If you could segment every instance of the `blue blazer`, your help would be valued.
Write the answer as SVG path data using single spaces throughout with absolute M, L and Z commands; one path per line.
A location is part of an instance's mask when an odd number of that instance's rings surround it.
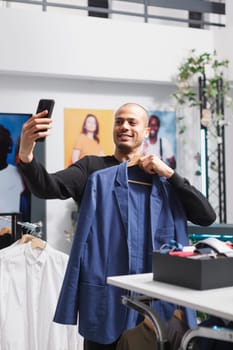
M 129 292 L 107 284 L 106 280 L 108 276 L 123 275 L 134 273 L 144 273 L 152 271 L 152 251 L 160 248 L 163 243 L 168 243 L 172 238 L 184 245 L 188 245 L 187 226 L 185 212 L 179 199 L 166 179 L 153 175 L 153 186 L 149 188 L 148 197 L 149 204 L 143 215 L 132 210 L 132 203 L 139 198 L 144 186 L 133 186 L 129 187 L 127 161 L 116 166 L 94 172 L 88 179 L 80 208 L 80 214 L 67 268 L 59 298 L 54 319 L 55 322 L 65 324 L 77 324 L 78 314 L 79 332 L 84 338 L 102 344 L 112 343 L 121 335 L 124 330 L 135 326 L 137 321 L 137 313 L 121 304 L 121 295 L 128 295 Z M 167 303 L 163 303 L 163 307 L 158 310 L 164 319 L 169 318 L 174 308 Z M 137 226 L 134 221 L 139 222 L 140 229 L 136 236 Z M 147 216 L 147 224 L 144 223 Z M 129 171 L 134 172 L 133 168 Z

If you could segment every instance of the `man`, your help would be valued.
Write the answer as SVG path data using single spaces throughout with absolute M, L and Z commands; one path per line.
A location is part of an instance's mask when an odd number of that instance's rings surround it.
M 127 103 L 120 107 L 115 114 L 115 120 L 113 130 L 113 137 L 115 145 L 115 150 L 114 155 L 101 157 L 95 156 L 88 156 L 83 158 L 66 169 L 57 172 L 49 175 L 42 165 L 37 163 L 33 156 L 33 151 L 36 139 L 49 135 L 52 121 L 51 119 L 46 118 L 46 111 L 33 116 L 23 125 L 19 154 L 21 161 L 19 168 L 32 192 L 37 196 L 48 199 L 56 199 L 54 198 L 66 199 L 71 197 L 82 206 L 82 197 L 86 201 L 87 194 L 85 187 L 92 175 L 99 174 L 100 181 L 103 175 L 106 179 L 106 186 L 108 186 L 110 176 L 106 176 L 106 168 L 113 167 L 111 174 L 119 167 L 122 172 L 124 162 L 135 158 L 140 152 L 143 142 L 149 131 L 147 124 L 148 122 L 148 115 L 146 110 L 140 105 L 133 103 Z M 189 184 L 187 180 L 181 177 L 170 167 L 154 155 L 141 156 L 137 165 L 147 174 L 156 177 L 156 181 L 160 182 L 160 177 L 162 177 L 167 186 L 171 187 L 178 197 L 184 208 L 186 217 L 195 224 L 204 225 L 209 225 L 215 221 L 216 217 L 215 212 L 202 194 Z M 109 341 L 104 338 L 104 328 L 101 332 L 101 338 L 98 333 L 95 338 L 85 336 L 89 331 L 89 323 L 84 330 L 84 349 L 89 350 L 107 349 L 112 350 L 116 348 L 117 336 Z M 84 224 L 86 220 L 89 220 L 89 216 L 80 214 L 79 221 Z M 98 210 L 105 207 L 107 209 L 112 203 L 98 203 Z M 121 320 L 117 320 L 116 327 L 121 326 Z M 161 203 L 162 207 L 169 206 L 168 203 Z M 110 194 L 112 192 L 105 188 L 105 193 Z M 99 214 L 105 217 L 105 210 Z M 120 255 L 118 260 L 122 266 L 122 261 Z M 115 226 L 111 226 L 110 231 L 112 232 Z M 76 236 L 77 244 L 80 239 Z M 99 254 L 95 249 L 94 254 Z M 86 206 L 86 212 L 90 209 Z M 114 221 L 114 215 L 110 218 Z M 115 251 L 115 259 L 118 254 Z M 82 317 L 85 317 L 85 309 Z M 115 328 L 112 333 L 116 334 Z M 102 341 L 97 341 L 96 339 L 102 339 Z M 48 131 L 43 131 L 46 127 Z M 104 187 L 104 182 L 100 185 Z M 94 239 L 99 239 L 95 235 Z M 114 251 L 114 246 L 110 249 Z M 101 322 L 98 326 L 101 328 Z M 111 339 L 111 333 L 108 339 Z
M 168 164 L 171 168 L 175 169 L 176 165 L 176 163 L 174 153 L 171 145 L 168 140 L 164 137 L 159 137 L 160 121 L 159 117 L 156 115 L 151 115 L 149 119 L 149 123 L 148 125 L 150 130 L 148 136 L 145 140 L 143 146 L 143 154 L 154 154 L 158 156 L 162 160 Z

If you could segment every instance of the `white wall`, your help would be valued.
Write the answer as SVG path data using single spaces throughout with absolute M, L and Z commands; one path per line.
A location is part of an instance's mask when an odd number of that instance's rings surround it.
M 37 13 L 12 9 L 0 9 L 0 40 L 1 48 L 0 71 L 30 74 L 44 74 L 77 78 L 105 79 L 109 80 L 114 79 L 126 81 L 169 82 L 176 72 L 177 66 L 190 48 L 196 48 L 200 51 L 206 50 L 213 51 L 213 36 L 210 31 L 187 29 L 150 24 L 114 21 L 91 17 L 87 18 L 74 15 L 66 15 L 50 13 Z
M 39 98 L 54 98 L 56 102 L 52 134 L 46 142 L 46 162 L 48 170 L 52 172 L 62 168 L 64 163 L 63 154 L 63 108 L 87 108 L 116 109 L 119 105 L 128 101 L 134 101 L 142 104 L 151 109 L 164 109 L 171 108 L 171 100 L 170 96 L 174 89 L 172 81 L 177 72 L 177 67 L 190 49 L 196 48 L 198 52 L 212 51 L 218 40 L 214 32 L 208 31 L 151 24 L 121 22 L 95 18 L 86 18 L 73 15 L 67 15 L 48 13 L 31 13 L 27 11 L 11 9 L 0 9 L 0 90 L 1 112 L 13 112 L 34 113 Z M 47 202 L 47 223 L 48 241 L 59 249 L 69 250 L 69 245 L 65 240 L 65 231 L 69 229 L 70 223 L 67 218 L 73 205 L 72 201 L 66 201 L 53 200 Z M 186 176 L 196 185 L 198 181 L 191 170 Z M 229 197 L 228 212 L 233 213 L 231 202 Z M 183 169 L 190 169 L 193 159 Z M 233 222 L 233 217 L 229 216 L 229 222 Z M 229 136 L 228 147 L 232 143 Z M 187 160 L 190 150 L 185 155 Z

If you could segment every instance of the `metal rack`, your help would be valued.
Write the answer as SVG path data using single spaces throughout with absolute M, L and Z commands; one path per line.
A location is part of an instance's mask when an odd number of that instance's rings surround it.
M 137 311 L 142 315 L 146 317 L 152 322 L 156 336 L 157 341 L 155 345 L 157 350 L 169 350 L 170 346 L 167 336 L 164 320 L 163 322 L 160 317 L 151 307 L 146 304 L 148 301 L 158 300 L 144 295 L 135 297 L 131 296 L 128 297 L 124 296 L 122 298 L 122 304 Z M 195 342 L 197 338 L 203 338 L 233 343 L 233 330 L 226 327 L 216 327 L 210 328 L 199 326 L 199 327 L 192 329 L 187 330 L 183 336 L 180 345 L 179 350 L 186 350 L 193 349 L 194 344 L 194 349 L 198 349 L 195 346 Z
M 132 308 L 138 312 L 145 317 L 146 317 L 152 322 L 156 336 L 156 349 L 159 350 L 169 350 L 169 344 L 167 336 L 166 331 L 165 323 L 156 312 L 155 310 L 154 310 L 149 306 L 147 304 L 148 301 L 152 301 L 155 299 L 144 296 L 134 296 L 129 297 L 125 296 L 122 296 L 122 304 L 130 308 Z
M 204 143 L 204 152 L 202 161 L 204 162 L 205 172 L 206 195 L 216 212 L 219 223 L 227 223 L 226 206 L 226 194 L 225 171 L 225 126 L 218 123 L 210 123 L 208 128 L 201 125 L 201 131 L 204 135 L 203 141 Z M 220 115 L 224 115 L 224 102 L 222 90 L 223 88 L 223 82 L 220 77 L 217 82 L 217 86 L 218 94 L 216 98 L 216 105 L 214 113 Z M 205 74 L 203 77 L 199 77 L 199 87 L 200 109 L 200 116 L 202 116 L 202 112 L 206 107 L 207 103 L 205 95 L 206 83 Z
M 42 230 L 43 226 L 42 220 L 35 223 L 28 222 L 24 222 L 20 221 L 21 214 L 19 213 L 4 213 L 0 215 L 0 220 L 5 222 L 9 226 L 9 230 L 11 235 L 11 241 L 12 243 L 21 238 L 22 234 L 28 233 L 38 238 L 42 238 L 43 234 Z
M 225 2 L 221 0 L 217 1 L 193 0 L 186 1 L 182 0 L 113 0 L 86 0 L 85 2 L 76 0 L 66 0 L 62 1 L 50 0 L 4 0 L 1 2 L 9 8 L 14 6 L 14 3 L 33 8 L 37 7 L 41 7 L 42 11 L 50 11 L 54 9 L 62 9 L 91 16 L 99 17 L 103 17 L 111 19 L 114 15 L 126 16 L 134 18 L 140 18 L 146 23 L 157 20 L 168 23 L 174 24 L 183 24 L 195 28 L 209 29 L 209 27 L 225 27 L 224 19 L 225 13 Z M 127 10 L 124 3 L 128 3 Z M 167 15 L 167 9 L 169 9 L 169 15 Z

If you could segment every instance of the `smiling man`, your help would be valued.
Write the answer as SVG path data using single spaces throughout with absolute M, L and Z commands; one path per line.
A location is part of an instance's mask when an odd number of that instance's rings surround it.
M 148 255 L 148 232 L 144 229 L 138 233 L 139 237 L 134 237 L 129 252 L 135 254 L 132 262 L 129 253 L 128 242 L 120 229 L 123 221 L 119 220 L 119 210 L 123 216 L 126 211 L 130 211 L 132 202 L 138 204 L 138 194 L 144 198 L 143 187 L 138 188 L 130 187 L 127 181 L 122 184 L 114 180 L 120 173 L 125 180 L 125 162 L 139 156 L 138 164 L 139 170 L 150 175 L 154 183 L 152 187 L 153 197 L 148 190 L 145 195 L 150 197 L 150 201 L 144 206 L 144 213 L 140 212 L 138 216 L 142 222 L 144 215 L 148 225 L 151 219 L 156 220 L 154 227 L 166 226 L 167 218 L 173 223 L 173 210 L 170 206 L 170 201 L 177 204 L 175 210 L 180 207 L 184 218 L 196 224 L 206 226 L 212 224 L 216 218 L 215 212 L 205 197 L 199 191 L 189 184 L 188 180 L 182 177 L 155 155 L 140 156 L 140 151 L 144 140 L 148 134 L 148 114 L 145 108 L 135 103 L 126 103 L 115 112 L 115 120 L 113 130 L 113 137 L 115 145 L 114 155 L 106 156 L 86 156 L 65 169 L 51 174 L 34 158 L 33 152 L 37 138 L 49 136 L 52 122 L 51 118 L 46 118 L 47 112 L 45 111 L 31 117 L 23 126 L 19 153 L 20 161 L 19 168 L 30 190 L 37 196 L 47 199 L 62 199 L 73 198 L 80 206 L 79 224 L 91 229 L 92 235 L 87 232 L 85 237 L 76 233 L 72 249 L 71 267 L 64 281 L 64 290 L 61 294 L 55 318 L 56 323 L 75 323 L 81 307 L 86 306 L 79 315 L 79 329 L 84 338 L 84 350 L 115 350 L 119 338 L 124 328 L 129 326 L 117 311 L 122 310 L 120 299 L 115 297 L 115 292 L 104 293 L 105 300 L 101 297 L 104 291 L 110 289 L 101 271 L 128 271 L 128 265 L 134 265 L 138 249 L 142 257 L 140 264 L 140 272 L 149 272 L 151 265 L 144 261 L 144 257 Z M 68 283 L 68 292 L 72 298 L 67 297 L 67 279 L 79 280 L 79 276 L 74 276 L 74 270 L 78 274 L 78 269 L 71 268 L 73 263 L 79 266 L 83 263 L 81 280 L 82 284 L 82 292 L 80 297 L 79 283 Z M 75 260 L 78 254 L 74 245 L 84 243 L 82 247 L 90 244 L 90 250 L 85 260 L 81 254 L 80 262 Z M 159 201 L 160 209 L 154 211 L 150 218 L 145 217 L 149 214 L 145 209 L 147 204 L 154 209 Z M 96 197 L 98 193 L 90 186 L 98 181 L 98 189 L 100 197 Z M 116 197 L 111 196 L 115 193 L 122 205 L 113 207 L 116 202 Z M 152 232 L 153 239 L 158 240 L 157 229 Z M 91 207 L 97 207 L 92 213 L 95 218 L 91 223 Z M 133 221 L 133 235 L 138 230 Z M 170 234 L 175 235 L 175 229 L 172 225 Z M 95 307 L 100 304 L 104 307 L 95 311 Z M 105 270 L 105 260 L 107 255 L 108 265 Z M 105 305 L 110 305 L 105 314 Z M 103 325 L 108 323 L 107 330 Z M 81 298 L 77 306 L 77 298 Z M 129 198 L 130 205 L 126 204 Z M 170 193 L 169 201 L 167 191 Z M 85 242 L 86 236 L 90 238 Z M 97 286 L 101 280 L 102 285 Z M 165 213 L 170 213 L 168 218 Z M 165 241 L 165 236 L 160 238 Z M 107 215 L 110 209 L 111 215 Z M 125 196 L 120 196 L 124 192 Z M 156 198 L 155 193 L 159 193 Z
M 145 109 L 138 105 L 128 103 L 122 106 L 116 111 L 113 132 L 113 137 L 115 145 L 115 155 L 119 160 L 123 161 L 133 157 L 138 154 L 140 154 L 141 146 L 149 131 L 148 124 L 148 117 L 147 113 Z

